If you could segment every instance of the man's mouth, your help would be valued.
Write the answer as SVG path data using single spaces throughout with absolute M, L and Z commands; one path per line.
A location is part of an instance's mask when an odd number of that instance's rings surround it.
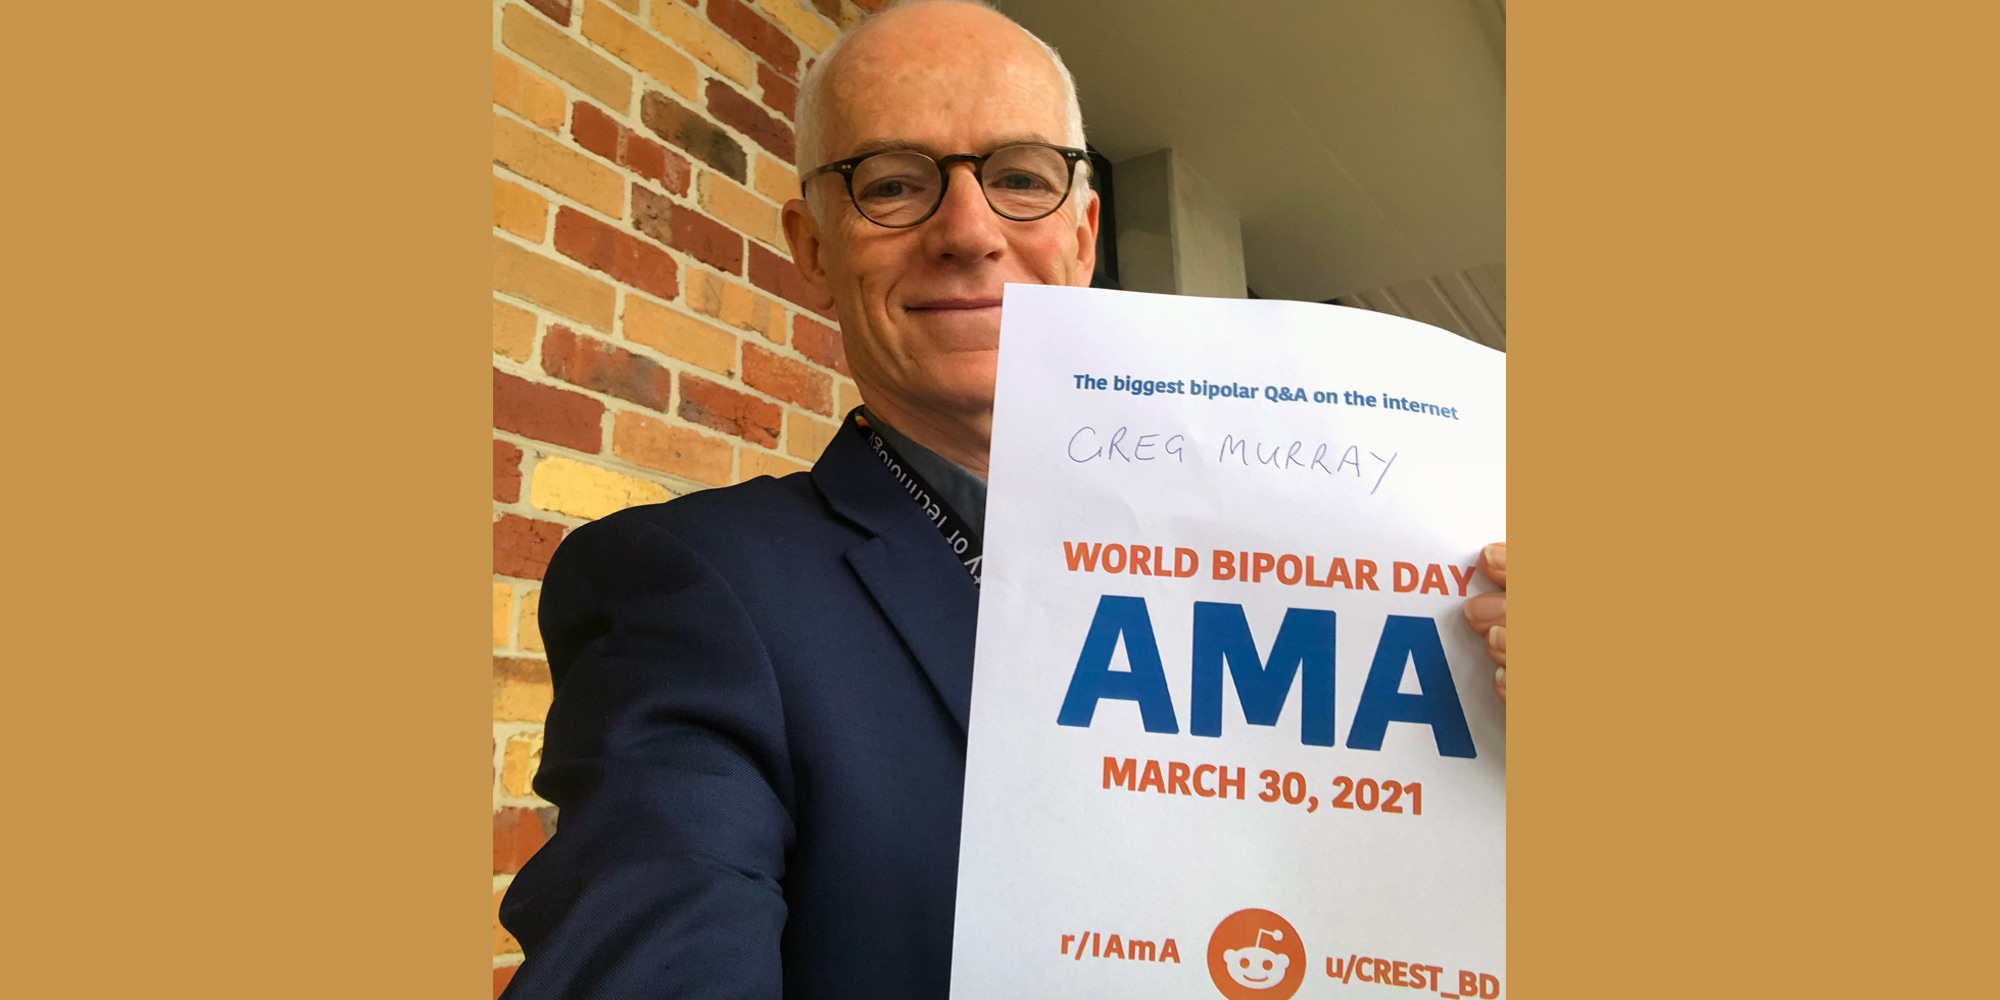
M 909 311 L 950 312 L 969 311 L 1000 307 L 1002 299 L 995 297 L 966 297 L 962 298 L 942 298 L 913 303 L 904 307 Z

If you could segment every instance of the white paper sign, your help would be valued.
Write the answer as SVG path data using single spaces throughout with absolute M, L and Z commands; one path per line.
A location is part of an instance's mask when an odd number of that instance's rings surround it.
M 972 706 L 952 977 L 953 998 L 1118 997 L 1286 1000 L 1291 997 L 1505 995 L 1505 721 L 1480 640 L 1462 618 L 1463 599 L 1493 588 L 1474 568 L 1482 545 L 1505 538 L 1504 355 L 1415 321 L 1336 306 L 1008 285 L 1005 296 Z

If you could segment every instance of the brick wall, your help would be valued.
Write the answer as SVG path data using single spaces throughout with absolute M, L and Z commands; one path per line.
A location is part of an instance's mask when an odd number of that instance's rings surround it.
M 555 810 L 531 791 L 551 689 L 537 618 L 543 569 L 567 530 L 623 507 L 809 467 L 857 399 L 832 316 L 802 306 L 779 222 L 779 206 L 796 192 L 793 113 L 800 73 L 819 53 L 878 0 L 685 0 L 504 0 L 493 7 L 493 769 L 495 906 L 515 872 L 555 828 Z M 518 946 L 494 923 L 495 995 L 521 960 Z

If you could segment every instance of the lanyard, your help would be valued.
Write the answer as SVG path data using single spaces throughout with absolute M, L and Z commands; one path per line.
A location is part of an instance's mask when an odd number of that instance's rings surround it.
M 849 416 L 848 423 L 861 431 L 871 448 L 903 489 L 912 497 L 937 529 L 966 569 L 976 587 L 980 581 L 983 546 L 979 533 L 945 501 L 943 497 L 895 448 L 884 436 L 870 426 L 857 407 Z

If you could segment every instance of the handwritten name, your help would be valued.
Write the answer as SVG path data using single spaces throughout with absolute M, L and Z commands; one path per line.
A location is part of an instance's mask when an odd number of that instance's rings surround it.
M 1217 464 L 1267 467 L 1281 471 L 1341 477 L 1351 474 L 1357 481 L 1370 482 L 1369 494 L 1377 492 L 1400 453 L 1392 452 L 1387 458 L 1358 444 L 1348 444 L 1336 453 L 1337 444 L 1299 439 L 1266 441 L 1225 434 L 1214 453 Z M 1102 429 L 1087 425 L 1074 432 L 1066 443 L 1066 455 L 1073 463 L 1084 464 L 1096 461 L 1135 463 L 1166 461 L 1185 463 L 1190 453 L 1205 453 L 1188 436 L 1178 433 L 1139 431 L 1127 426 Z M 1364 467 L 1363 455 L 1377 464 L 1372 471 Z

